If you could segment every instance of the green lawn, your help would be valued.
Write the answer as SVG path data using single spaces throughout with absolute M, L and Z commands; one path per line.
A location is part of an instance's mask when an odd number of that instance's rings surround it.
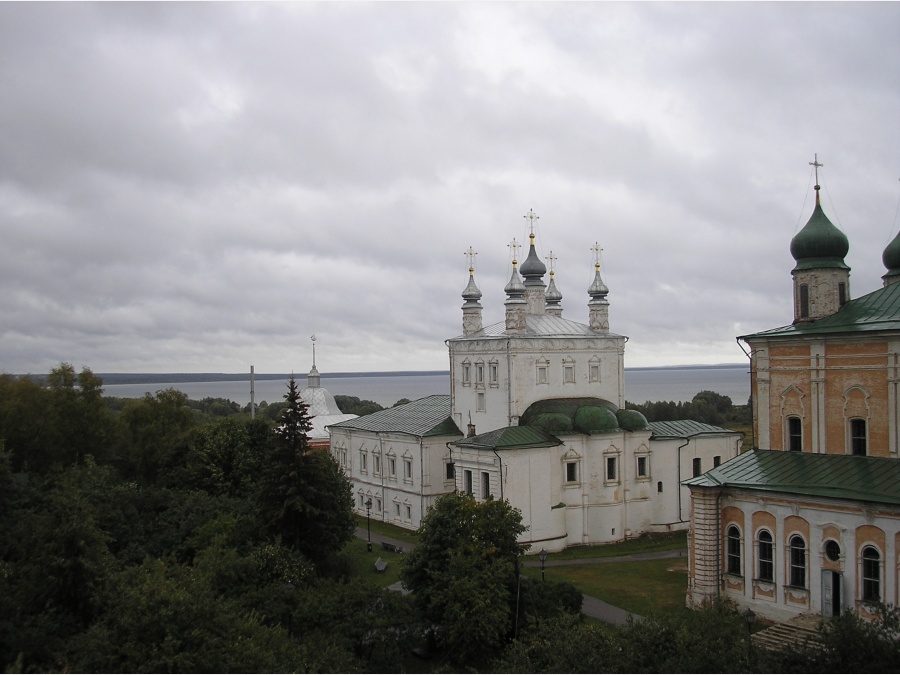
M 377 533 L 386 536 L 414 545 L 418 542 L 418 537 L 414 531 L 401 528 L 372 518 L 369 524 L 373 534 Z M 365 516 L 356 516 L 357 526 L 366 530 L 367 524 L 367 520 Z
M 602 545 L 570 547 L 563 552 L 550 554 L 547 560 L 568 560 L 613 557 L 638 553 L 677 550 L 687 548 L 687 535 L 686 531 L 672 533 L 648 534 L 619 543 Z M 536 556 L 527 556 L 526 561 L 538 560 Z
M 373 544 L 373 549 L 370 554 L 367 550 L 366 541 L 362 539 L 354 539 L 341 551 L 350 564 L 350 574 L 354 577 L 358 577 L 368 579 L 380 586 L 387 586 L 399 580 L 399 573 L 404 554 L 385 551 L 377 544 Z M 387 570 L 380 573 L 376 571 L 375 563 L 379 557 L 388 564 Z
M 601 599 L 615 606 L 640 615 L 646 615 L 652 612 L 668 614 L 686 612 L 685 601 L 687 586 L 687 557 L 645 561 L 564 566 L 545 568 L 546 580 L 567 581 L 575 585 L 581 592 Z M 539 568 L 526 568 L 523 573 L 539 580 L 541 572 Z
M 687 611 L 684 606 L 687 583 L 687 557 L 671 559 L 603 564 L 571 565 L 545 568 L 546 579 L 568 581 L 585 593 L 637 614 L 645 615 L 653 611 L 668 613 Z M 547 560 L 579 560 L 619 556 L 645 552 L 675 550 L 686 548 L 686 532 L 650 534 L 621 543 L 596 546 L 571 547 L 564 552 L 551 554 Z M 368 579 L 381 586 L 387 586 L 399 580 L 399 573 L 404 554 L 384 551 L 378 544 L 374 544 L 372 553 L 367 553 L 365 540 L 356 539 L 344 549 L 354 575 Z M 372 532 L 382 534 L 415 546 L 418 538 L 414 533 L 374 519 L 371 523 Z M 389 564 L 385 573 L 376 573 L 374 563 L 380 557 Z M 540 578 L 540 569 L 536 567 L 523 568 L 523 573 L 534 578 Z M 365 529 L 367 520 L 363 517 L 357 519 L 358 525 Z M 536 564 L 537 556 L 526 556 L 524 561 Z

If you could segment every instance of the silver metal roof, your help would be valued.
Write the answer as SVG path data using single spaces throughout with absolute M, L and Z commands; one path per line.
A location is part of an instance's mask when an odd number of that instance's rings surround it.
M 440 434 L 462 435 L 450 419 L 451 395 L 431 395 L 406 404 L 383 410 L 333 425 L 332 428 L 353 429 L 376 432 L 386 432 L 403 433 L 421 437 Z
M 607 333 L 601 334 L 594 331 L 587 325 L 549 314 L 526 314 L 526 329 L 524 333 L 511 334 L 517 338 L 532 336 L 547 337 L 571 337 L 575 336 L 594 337 L 622 337 Z M 485 327 L 479 331 L 467 336 L 459 336 L 451 340 L 465 339 L 469 340 L 496 337 L 507 337 L 511 335 L 506 332 L 505 320 Z
M 676 421 L 666 421 L 650 422 L 649 426 L 651 430 L 651 438 L 689 438 L 695 436 L 707 434 L 739 434 L 739 432 L 712 425 L 691 420 L 678 420 Z

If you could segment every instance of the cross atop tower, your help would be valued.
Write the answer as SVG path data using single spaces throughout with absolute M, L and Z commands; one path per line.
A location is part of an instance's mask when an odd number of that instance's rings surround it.
M 554 270 L 555 262 L 557 258 L 551 250 L 548 257 L 546 258 L 549 264 L 550 275 L 552 279 L 554 275 Z
M 477 253 L 471 245 L 463 254 L 467 256 L 468 262 L 469 272 L 472 273 L 474 272 L 474 260 Z
M 818 163 L 817 158 L 817 153 L 814 153 L 814 162 L 811 162 L 808 164 L 815 167 L 815 175 L 816 183 L 814 187 L 817 192 L 820 188 L 818 177 L 818 168 L 824 166 L 824 164 Z
M 601 254 L 603 249 L 599 245 L 599 243 L 595 242 L 594 246 L 591 247 L 592 252 L 593 250 L 594 256 L 595 268 L 599 270 L 600 266 L 600 260 Z
M 513 259 L 513 264 L 517 266 L 517 262 L 518 250 L 522 247 L 515 238 L 508 245 L 512 253 Z
M 312 335 L 310 339 L 311 339 L 312 345 L 313 365 L 313 369 L 315 369 L 316 360 L 315 357 L 315 348 L 316 336 Z
M 523 216 L 529 222 L 529 226 L 530 230 L 529 233 L 532 238 L 534 235 L 534 229 L 535 221 L 539 219 L 540 217 L 536 215 L 531 208 L 528 213 Z

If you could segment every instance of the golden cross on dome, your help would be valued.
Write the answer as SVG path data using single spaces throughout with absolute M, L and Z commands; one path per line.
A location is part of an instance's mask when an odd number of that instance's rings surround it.
M 529 221 L 530 232 L 530 236 L 534 237 L 534 229 L 535 221 L 539 219 L 540 217 L 536 215 L 531 208 L 528 213 L 522 216 Z
M 594 245 L 591 249 L 594 253 L 595 265 L 596 269 L 600 269 L 600 259 L 601 253 L 603 249 L 599 245 L 596 241 Z
M 518 250 L 522 247 L 521 246 L 515 239 L 515 237 L 508 246 L 512 252 L 513 258 L 513 264 L 516 265 L 517 263 Z
M 554 276 L 554 270 L 555 262 L 557 258 L 551 250 L 548 257 L 546 259 L 549 264 L 549 272 L 551 277 Z
M 471 245 L 463 254 L 467 256 L 469 269 L 470 273 L 474 272 L 474 260 L 477 253 Z

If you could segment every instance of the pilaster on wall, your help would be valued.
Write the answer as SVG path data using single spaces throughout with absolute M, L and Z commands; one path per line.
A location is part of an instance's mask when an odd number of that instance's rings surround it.
M 757 447 L 764 449 L 771 449 L 770 398 L 770 362 L 768 349 L 764 347 L 752 350 L 752 368 L 755 372 L 756 391 L 752 392 L 755 412 Z
M 719 527 L 718 498 L 718 491 L 706 488 L 691 487 L 691 511 L 689 545 L 689 586 L 687 600 L 688 606 L 696 607 L 713 600 L 719 595 L 721 546 Z

